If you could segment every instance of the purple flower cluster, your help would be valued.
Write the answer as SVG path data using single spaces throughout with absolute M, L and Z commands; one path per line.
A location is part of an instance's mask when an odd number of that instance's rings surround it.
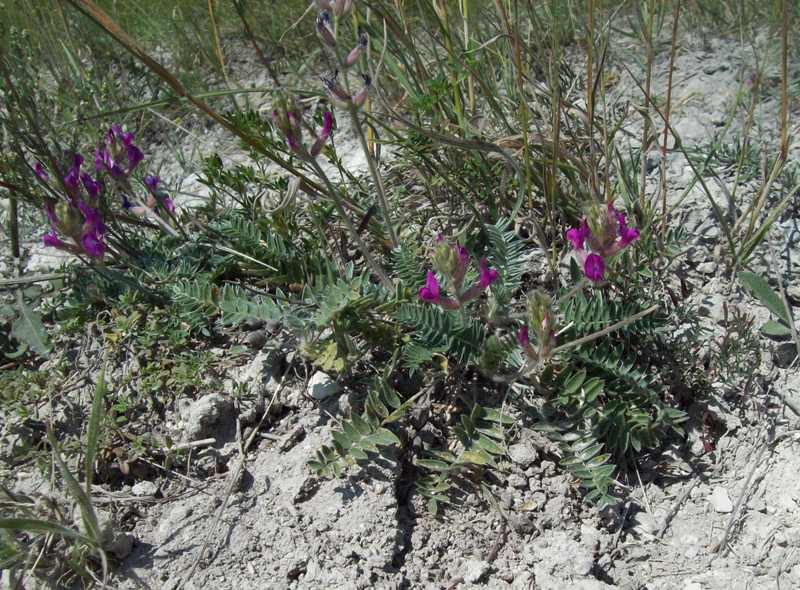
M 98 173 L 104 170 L 116 179 L 129 176 L 144 158 L 142 151 L 133 143 L 134 137 L 133 133 L 123 131 L 119 125 L 113 124 L 106 135 L 105 144 L 98 147 L 95 153 L 95 168 Z
M 441 287 L 435 273 L 431 271 L 427 272 L 425 285 L 419 290 L 419 297 L 421 301 L 438 305 L 445 309 L 458 309 L 464 304 L 477 297 L 487 288 L 498 280 L 498 270 L 489 267 L 485 258 L 478 261 L 479 275 L 477 281 L 469 289 L 463 290 L 463 284 L 470 261 L 470 256 L 466 249 L 458 244 L 452 245 L 446 243 L 440 234 L 436 239 L 437 245 L 433 258 L 434 265 L 439 272 L 448 279 L 449 285 L 453 288 L 453 298 L 443 296 Z
M 321 152 L 331 135 L 334 121 L 332 113 L 328 111 L 323 112 L 323 125 L 310 149 L 307 151 L 303 141 L 301 124 L 302 114 L 297 106 L 286 103 L 281 108 L 274 110 L 272 114 L 273 123 L 284 135 L 291 151 L 302 157 L 316 158 Z
M 628 226 L 625 213 L 617 210 L 610 203 L 605 210 L 594 208 L 581 222 L 577 228 L 572 228 L 566 232 L 566 238 L 571 243 L 582 266 L 585 276 L 593 282 L 602 281 L 605 275 L 606 260 L 618 253 L 640 237 L 637 229 Z
M 149 195 L 143 199 L 143 206 L 133 206 L 129 198 L 133 198 L 131 175 L 145 157 L 135 142 L 133 133 L 126 132 L 118 125 L 114 123 L 106 134 L 104 141 L 95 149 L 94 164 L 98 177 L 94 178 L 87 172 L 80 171 L 85 160 L 78 154 L 73 154 L 71 165 L 62 179 L 61 191 L 50 182 L 50 175 L 40 161 L 35 162 L 33 169 L 38 179 L 50 188 L 50 193 L 66 192 L 63 199 L 48 199 L 45 204 L 45 211 L 51 228 L 43 237 L 44 244 L 77 254 L 84 253 L 95 259 L 102 259 L 106 251 L 105 237 L 106 228 L 101 211 L 106 185 L 98 176 L 104 173 L 121 194 L 124 208 L 138 214 L 144 215 L 158 206 L 171 213 L 175 211 L 174 203 L 164 192 L 159 190 L 159 179 L 155 176 L 147 176 L 143 181 Z M 69 243 L 59 236 L 71 238 Z
M 79 154 L 74 154 L 71 166 L 62 180 L 67 192 L 67 199 L 56 204 L 51 201 L 45 202 L 45 210 L 51 229 L 43 235 L 44 245 L 78 253 L 83 252 L 93 258 L 102 259 L 106 251 L 105 238 L 106 226 L 97 205 L 101 193 L 104 189 L 104 183 L 81 170 L 84 160 Z M 50 177 L 40 162 L 35 162 L 34 172 L 41 181 L 47 183 Z M 74 244 L 68 244 L 59 237 L 59 233 L 70 237 Z

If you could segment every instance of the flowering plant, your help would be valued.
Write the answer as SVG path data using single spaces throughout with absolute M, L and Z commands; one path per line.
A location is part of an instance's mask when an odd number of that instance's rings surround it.
M 434 266 L 448 281 L 453 293 L 453 297 L 447 297 L 443 296 L 441 287 L 435 273 L 431 271 L 427 272 L 425 285 L 419 290 L 419 299 L 424 302 L 438 305 L 444 309 L 459 309 L 466 303 L 478 297 L 481 293 L 498 279 L 498 273 L 496 269 L 489 267 L 486 259 L 480 259 L 478 263 L 479 276 L 476 282 L 468 288 L 464 290 L 463 285 L 470 261 L 470 256 L 467 250 L 458 244 L 453 245 L 446 243 L 441 233 L 437 238 L 433 261 Z
M 155 209 L 162 209 L 171 214 L 175 213 L 175 204 L 165 192 L 159 189 L 160 179 L 153 175 L 147 175 L 142 182 L 148 194 L 141 198 L 137 197 L 131 181 L 133 173 L 144 159 L 144 154 L 134 142 L 134 133 L 124 131 L 119 125 L 113 124 L 106 134 L 103 142 L 96 148 L 94 156 L 95 177 L 82 170 L 85 160 L 79 153 L 72 154 L 70 166 L 59 184 L 52 182 L 50 173 L 39 160 L 34 163 L 33 170 L 37 178 L 46 186 L 49 196 L 45 199 L 44 208 L 50 228 L 43 236 L 44 245 L 77 254 L 85 254 L 95 260 L 102 260 L 108 249 L 106 240 L 107 228 L 103 212 L 109 213 L 107 194 L 111 186 L 120 194 L 123 209 L 139 215 L 154 218 L 162 227 L 173 229 L 155 213 Z
M 604 279 L 607 260 L 620 252 L 640 237 L 637 229 L 628 226 L 625 213 L 615 209 L 610 202 L 604 210 L 601 206 L 592 206 L 578 227 L 569 229 L 566 233 L 566 238 L 572 245 L 585 275 L 590 281 L 599 282 Z

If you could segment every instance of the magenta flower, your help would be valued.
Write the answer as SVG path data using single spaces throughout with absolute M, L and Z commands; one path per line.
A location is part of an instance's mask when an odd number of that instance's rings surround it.
M 582 250 L 586 240 L 591 234 L 587 221 L 584 219 L 581 223 L 578 228 L 571 228 L 566 233 L 566 237 L 571 243 L 576 250 Z
M 130 175 L 143 159 L 145 154 L 134 144 L 134 133 L 124 132 L 118 124 L 112 124 L 106 135 L 105 145 L 98 147 L 95 153 L 95 167 L 98 172 L 105 170 L 114 178 L 119 178 L 126 175 Z
M 613 210 L 617 219 L 619 238 L 620 236 L 620 245 L 622 249 L 639 238 L 639 233 L 637 229 L 628 227 L 626 220 L 626 216 L 624 212 Z
M 83 185 L 90 197 L 96 199 L 102 190 L 103 188 L 103 184 L 100 180 L 95 180 L 87 173 L 81 173 L 80 177 Z
M 49 176 L 43 166 L 41 162 L 36 161 L 34 168 L 34 172 L 37 177 L 43 182 L 47 182 L 49 180 Z
M 83 248 L 87 255 L 94 258 L 102 258 L 105 252 L 105 245 L 102 239 L 102 235 L 93 230 L 82 234 L 81 243 Z
M 440 291 L 440 287 L 435 275 L 432 271 L 428 271 L 426 277 L 426 285 L 419 290 L 419 298 L 423 301 L 430 303 L 439 303 L 441 299 Z
M 529 348 L 530 344 L 529 330 L 527 325 L 522 326 L 517 333 L 517 341 L 521 348 Z
M 485 289 L 498 280 L 498 273 L 494 268 L 489 268 L 486 259 L 481 259 L 479 263 L 479 284 L 482 289 Z
M 311 157 L 317 157 L 320 153 L 330 137 L 334 122 L 332 113 L 326 110 L 323 114 L 323 125 L 320 132 L 310 150 Z
M 101 234 L 105 232 L 105 225 L 99 210 L 90 206 L 83 201 L 78 201 L 78 207 L 85 220 L 84 227 L 84 231 L 91 231 L 96 230 Z
M 591 223 L 589 219 L 584 218 L 578 227 L 569 229 L 566 233 L 566 238 L 577 252 L 577 257 L 583 267 L 585 276 L 593 282 L 603 281 L 606 264 L 606 259 L 621 251 L 639 238 L 639 233 L 637 229 L 628 226 L 625 213 L 617 210 L 610 203 L 605 210 L 595 208 L 590 211 Z
M 605 266 L 605 260 L 599 254 L 591 253 L 586 258 L 584 265 L 584 272 L 587 278 L 595 282 L 603 281 Z
M 63 180 L 66 187 L 72 191 L 79 189 L 80 173 L 80 169 L 84 159 L 78 154 L 74 154 L 73 159 L 73 165 L 71 166 Z
M 144 183 L 148 189 L 154 195 L 160 182 L 160 177 L 153 175 L 147 175 L 144 179 Z
M 51 230 L 44 234 L 42 239 L 44 245 L 48 247 L 52 247 L 61 249 L 65 247 L 65 244 L 58 237 L 55 229 L 51 229 Z

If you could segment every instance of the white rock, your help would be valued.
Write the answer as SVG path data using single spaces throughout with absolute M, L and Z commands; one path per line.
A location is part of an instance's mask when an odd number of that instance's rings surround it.
M 731 513 L 733 510 L 733 504 L 727 491 L 724 487 L 716 487 L 710 495 L 708 499 L 714 509 L 718 513 Z
M 309 394 L 315 399 L 320 401 L 325 399 L 340 392 L 342 387 L 324 372 L 318 371 L 311 378 L 308 385 Z
M 513 462 L 524 468 L 535 462 L 537 459 L 537 453 L 528 442 L 520 442 L 510 446 L 508 450 L 509 456 Z
M 481 578 L 483 578 L 489 570 L 490 566 L 488 562 L 481 560 L 470 559 L 465 561 L 464 566 L 465 569 L 463 577 L 465 582 L 469 584 L 474 584 L 479 582 Z
M 149 481 L 142 481 L 137 483 L 132 487 L 131 491 L 133 495 L 138 496 L 153 496 L 157 491 L 157 486 L 153 482 Z

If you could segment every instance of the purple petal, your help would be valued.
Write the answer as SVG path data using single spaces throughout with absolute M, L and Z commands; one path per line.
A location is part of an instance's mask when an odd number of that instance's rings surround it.
M 59 239 L 54 229 L 44 234 L 42 239 L 45 246 L 50 247 L 60 248 L 64 246 L 63 242 Z
M 529 331 L 528 326 L 526 325 L 519 329 L 517 336 L 517 342 L 522 348 L 526 348 L 530 346 Z
M 586 240 L 591 234 L 591 230 L 589 229 L 587 221 L 584 219 L 577 228 L 572 228 L 566 232 L 566 237 L 571 243 L 576 250 L 582 250 Z
M 588 255 L 584 264 L 584 272 L 586 277 L 590 280 L 596 282 L 603 280 L 605 267 L 605 262 L 602 256 L 595 253 L 592 253 Z
M 132 143 L 128 142 L 130 143 L 126 143 L 126 148 L 128 160 L 128 173 L 132 172 L 144 158 L 143 152 L 136 146 Z
M 42 162 L 37 161 L 34 166 L 34 171 L 36 175 L 41 181 L 46 182 L 49 180 L 49 176 L 41 163 Z
M 326 138 L 330 136 L 334 122 L 332 113 L 329 111 L 325 111 L 323 114 L 323 120 L 322 135 L 326 137 Z
M 79 185 L 80 175 L 80 169 L 84 159 L 78 154 L 74 154 L 73 160 L 73 164 L 64 178 L 64 182 L 67 187 L 71 189 L 77 189 Z
M 91 232 L 96 232 L 100 234 L 104 233 L 105 227 L 102 216 L 98 209 L 91 207 L 83 201 L 79 199 L 78 203 L 78 207 L 84 217 L 85 221 L 84 226 L 86 231 Z
M 428 271 L 426 277 L 426 285 L 420 289 L 419 294 L 420 299 L 424 301 L 434 303 L 440 301 L 440 288 L 435 275 L 432 271 Z
M 175 213 L 175 207 L 174 203 L 172 199 L 168 197 L 164 197 L 163 202 L 162 202 L 165 209 L 170 213 Z
M 102 236 L 94 231 L 90 231 L 83 234 L 81 241 L 83 248 L 87 255 L 94 258 L 102 258 L 105 252 L 105 246 L 102 240 Z
M 631 243 L 639 238 L 639 231 L 635 228 L 630 228 L 626 227 L 620 230 L 620 243 L 622 247 L 626 247 Z
M 92 198 L 96 198 L 102 190 L 103 186 L 102 182 L 94 180 L 88 173 L 82 173 L 80 176 L 82 182 L 87 192 Z
M 482 259 L 479 263 L 479 274 L 480 272 L 479 283 L 480 287 L 485 289 L 495 282 L 498 277 L 498 273 L 494 268 L 489 268 L 486 259 Z
M 154 193 L 157 189 L 160 182 L 160 177 L 153 175 L 147 175 L 144 179 L 144 183 L 150 191 L 150 192 Z

